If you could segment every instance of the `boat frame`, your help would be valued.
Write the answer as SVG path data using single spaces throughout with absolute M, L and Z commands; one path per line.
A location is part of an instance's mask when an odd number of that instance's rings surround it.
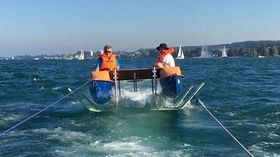
M 158 105 L 158 96 L 165 98 L 173 98 L 174 101 L 179 95 L 182 99 L 175 103 L 174 107 L 169 110 L 176 110 L 184 108 L 186 105 L 183 101 L 191 91 L 192 87 L 185 93 L 182 93 L 182 80 L 183 76 L 179 67 L 173 67 L 158 69 L 154 67 L 153 68 L 135 69 L 130 69 L 109 71 L 105 71 L 97 72 L 93 71 L 91 74 L 92 82 L 96 81 L 101 82 L 113 84 L 112 88 L 114 88 L 114 94 L 112 94 L 114 99 L 114 105 L 116 109 L 119 105 L 119 99 L 121 96 L 121 81 L 128 81 L 133 82 L 133 88 L 134 92 L 138 92 L 138 81 L 150 79 L 151 81 L 151 87 L 152 93 L 155 98 L 156 109 L 160 110 L 160 108 Z M 158 90 L 158 80 L 161 85 L 163 90 L 159 96 Z M 101 76 L 96 75 L 96 73 L 102 73 Z M 88 109 L 91 110 L 99 110 L 99 108 L 94 109 Z M 95 101 L 94 99 L 88 102 Z M 201 87 L 197 90 L 199 91 Z M 93 89 L 90 89 L 90 93 L 91 91 Z M 193 98 L 191 96 L 190 100 Z M 169 92 L 165 92 L 165 90 Z

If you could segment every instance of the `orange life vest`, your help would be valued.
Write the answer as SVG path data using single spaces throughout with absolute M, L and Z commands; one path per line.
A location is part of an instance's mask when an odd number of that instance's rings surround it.
M 163 51 L 158 58 L 156 62 L 157 63 L 162 62 L 162 61 L 167 54 L 171 54 L 175 51 L 174 50 L 173 48 L 168 48 L 167 50 L 163 50 Z
M 105 54 L 99 54 L 99 56 L 102 60 L 101 64 L 99 68 L 100 71 L 105 70 L 111 70 L 118 69 L 116 63 L 116 58 L 115 54 L 110 54 L 109 56 Z

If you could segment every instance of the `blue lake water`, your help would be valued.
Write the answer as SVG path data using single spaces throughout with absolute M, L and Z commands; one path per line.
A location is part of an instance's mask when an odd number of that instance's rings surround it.
M 52 107 L 13 130 L 4 136 L 0 138 L 0 156 L 6 157 L 23 156 L 134 156 L 223 156 L 241 157 L 247 155 L 208 115 L 203 109 L 193 103 L 185 110 L 167 112 L 131 111 L 111 113 L 97 113 L 86 111 L 75 97 L 71 96 Z M 275 157 L 280 155 L 280 58 L 211 58 L 207 59 L 199 58 L 176 60 L 176 64 L 180 66 L 185 76 L 183 80 L 185 90 L 192 85 L 197 86 L 202 82 L 206 83 L 197 97 L 201 99 L 212 113 L 257 157 L 268 156 Z M 67 87 L 75 89 L 88 80 L 90 71 L 94 68 L 95 60 L 73 61 L 0 61 L 0 132 L 4 131 L 21 120 L 29 116 L 69 93 Z M 154 59 L 120 59 L 121 68 L 125 69 L 138 68 L 145 68 L 153 64 Z M 128 92 L 127 96 L 141 104 L 145 99 L 145 94 Z M 83 90 L 87 90 L 86 86 Z

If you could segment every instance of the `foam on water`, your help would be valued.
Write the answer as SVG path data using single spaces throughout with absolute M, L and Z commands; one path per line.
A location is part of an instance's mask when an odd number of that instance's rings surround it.
M 116 157 L 132 156 L 135 157 L 159 157 L 166 156 L 179 157 L 183 156 L 185 157 L 189 157 L 193 156 L 194 153 L 181 150 L 173 151 L 164 150 L 162 151 L 136 151 L 128 152 L 130 151 L 124 152 L 116 152 L 112 153 L 108 152 L 106 153 L 100 152 L 94 153 L 93 154 L 92 149 L 88 149 L 88 147 L 78 146 L 77 145 L 76 149 L 79 148 L 79 150 L 75 150 L 75 148 L 71 150 L 55 150 L 56 154 L 60 156 L 70 157 L 83 156 L 87 157 L 96 156 Z
M 2 117 L 1 115 L 2 119 L 1 117 L 2 122 L 7 122 L 19 120 L 21 117 L 22 116 L 12 114 L 12 115 L 7 116 L 3 117 L 5 116 Z
M 60 147 L 55 149 L 55 152 L 60 155 L 65 156 L 75 156 L 79 154 L 81 155 L 92 154 L 116 154 L 134 152 L 148 152 L 153 150 L 147 146 L 143 145 L 143 143 L 142 139 L 135 137 L 126 138 L 115 141 L 107 141 L 107 139 L 96 139 L 93 134 L 80 132 L 75 131 L 65 130 L 64 129 L 59 127 L 53 130 L 46 129 L 42 128 L 43 129 L 37 129 L 33 130 L 33 132 L 38 133 L 43 133 L 48 134 L 48 139 L 54 140 L 58 140 L 63 143 L 68 144 L 66 147 Z
M 47 89 L 43 86 L 42 86 L 38 89 L 41 90 L 45 90 Z
M 225 114 L 231 117 L 234 117 L 238 114 L 235 112 L 229 112 L 225 113 Z
M 103 149 L 104 147 L 105 151 L 130 151 L 128 152 L 135 151 L 149 151 L 149 147 L 142 146 L 140 143 L 141 141 L 115 141 L 111 142 L 103 144 Z
M 37 78 L 33 78 L 34 83 L 35 82 L 37 82 L 41 79 Z
M 54 129 L 48 129 L 44 128 L 38 129 L 33 129 L 32 132 L 37 133 L 43 133 L 47 135 L 48 135 L 47 139 L 54 139 L 58 140 L 63 143 L 68 143 L 81 141 L 85 141 L 85 140 L 89 141 L 91 140 L 91 136 L 88 134 L 81 132 L 77 131 L 65 130 L 65 129 L 61 127 L 58 127 Z
M 278 139 L 276 138 L 280 139 L 280 136 L 278 132 L 278 134 L 275 132 L 270 132 L 268 136 L 269 138 L 274 139 Z
M 135 105 L 134 103 L 138 104 L 140 108 L 141 107 L 144 107 L 146 105 L 146 101 L 152 94 L 150 89 L 143 90 L 135 92 L 131 91 L 132 90 L 123 89 L 122 91 L 121 89 L 122 101 L 122 102 L 128 104 L 128 105 L 131 104 Z
M 145 140 L 144 143 L 141 139 L 137 138 L 134 137 L 127 139 L 121 139 L 117 141 L 105 142 L 97 140 L 97 141 L 86 144 L 76 143 L 74 144 L 70 147 L 61 147 L 60 149 L 56 149 L 55 152 L 60 156 L 78 156 L 76 155 L 85 156 L 110 156 L 114 157 L 123 156 L 142 156 L 176 156 L 191 156 L 191 153 L 185 153 L 188 151 L 178 150 L 158 150 L 149 146 L 145 146 Z M 188 145 L 184 147 L 191 147 Z
M 57 87 L 53 87 L 52 90 L 57 90 L 63 88 L 59 86 L 55 86 Z
M 267 152 L 267 148 L 272 146 L 274 147 L 278 147 L 279 149 L 280 143 L 273 143 L 261 142 L 257 144 L 255 144 L 249 147 L 249 150 L 253 152 L 259 156 L 270 157 L 280 157 L 280 154 L 275 153 L 271 153 Z
M 6 125 L 11 124 L 23 118 L 21 117 L 23 116 L 13 114 L 9 114 L 11 115 L 4 113 L 6 114 L 0 113 L 0 117 L 1 121 L 0 120 L 0 125 Z

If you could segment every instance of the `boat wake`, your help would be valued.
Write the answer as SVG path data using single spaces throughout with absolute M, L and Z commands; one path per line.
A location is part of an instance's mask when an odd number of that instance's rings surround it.
M 147 108 L 152 106 L 156 102 L 167 102 L 167 104 L 171 104 L 172 103 L 168 101 L 170 100 L 162 100 L 160 99 L 164 99 L 161 95 L 155 96 L 150 88 L 145 88 L 145 82 L 149 85 L 149 82 L 145 81 L 143 81 L 144 87 L 135 92 L 131 89 L 129 82 L 123 86 L 121 90 L 120 91 L 120 97 L 118 97 L 118 107 L 125 108 L 138 108 L 136 109 L 143 108 Z M 96 110 L 110 110 L 114 109 L 116 105 L 115 97 L 114 95 L 112 100 L 104 104 L 100 104 L 96 102 L 92 99 L 90 94 L 88 90 L 87 89 L 83 89 L 78 91 L 77 91 L 75 95 L 74 95 L 79 102 L 86 108 L 93 111 Z M 159 89 L 159 93 L 160 91 L 162 89 Z M 114 90 L 113 93 L 115 93 Z
M 139 91 L 136 93 L 129 90 L 123 89 L 121 92 L 121 97 L 118 98 L 118 107 L 125 108 L 131 108 L 129 109 L 138 108 L 136 109 L 143 108 L 143 109 L 147 108 L 152 105 L 155 98 L 150 89 L 148 89 L 143 91 Z M 91 96 L 89 92 L 83 91 L 78 91 L 75 97 L 78 101 L 85 107 L 88 109 L 93 111 L 95 107 L 96 110 L 111 110 L 115 108 L 116 107 L 116 103 L 114 98 L 110 101 L 104 104 L 100 104 L 91 99 Z
M 192 99 L 196 94 L 202 87 L 204 84 L 203 82 L 191 95 L 192 86 L 184 93 L 182 93 L 175 98 L 169 98 L 164 96 L 160 94 L 162 89 L 158 87 L 157 94 L 152 92 L 152 90 L 143 84 L 142 88 L 136 92 L 132 90 L 128 83 L 123 87 L 119 91 L 119 97 L 117 102 L 115 96 L 108 102 L 104 104 L 100 104 L 94 101 L 91 97 L 91 95 L 88 90 L 83 90 L 77 91 L 74 95 L 81 104 L 83 106 L 90 111 L 96 112 L 111 111 L 118 109 L 135 109 L 140 110 L 138 109 L 149 110 L 179 110 L 184 108 L 188 105 L 190 105 Z

